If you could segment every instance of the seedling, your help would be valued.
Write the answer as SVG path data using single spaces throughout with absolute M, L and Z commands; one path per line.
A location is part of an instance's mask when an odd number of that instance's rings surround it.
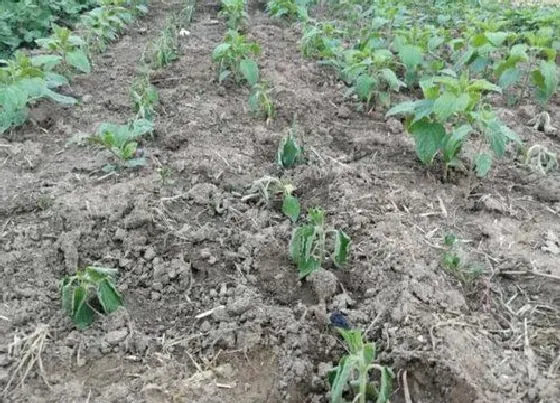
M 327 227 L 325 221 L 325 213 L 322 209 L 316 208 L 308 210 L 307 219 L 307 223 L 295 229 L 293 232 L 289 248 L 291 258 L 297 266 L 300 278 L 304 278 L 323 265 L 328 258 L 337 268 L 344 266 L 347 262 L 349 258 L 351 239 L 342 231 Z
M 444 246 L 445 250 L 442 259 L 442 265 L 447 272 L 455 277 L 464 285 L 470 284 L 477 278 L 484 274 L 484 268 L 476 264 L 474 265 L 466 266 L 462 261 L 456 250 L 457 238 L 453 233 L 449 233 L 444 236 Z
M 260 46 L 255 42 L 248 42 L 246 36 L 242 35 L 235 31 L 229 31 L 225 36 L 224 41 L 215 48 L 212 54 L 212 61 L 218 64 L 218 82 L 221 83 L 225 80 L 231 77 L 238 84 L 245 80 L 251 88 L 259 82 L 259 72 L 257 62 L 250 57 L 257 56 L 260 52 Z
M 549 151 L 547 147 L 539 144 L 535 144 L 528 149 L 526 153 L 525 160 L 525 165 L 529 167 L 532 171 L 537 172 L 544 176 L 545 175 L 558 168 L 558 161 L 557 154 Z
M 142 136 L 153 133 L 153 123 L 145 119 L 138 119 L 129 125 L 121 125 L 106 123 L 101 124 L 97 130 L 97 134 L 88 138 L 90 143 L 100 145 L 110 151 L 117 159 L 119 166 L 130 167 L 144 166 L 146 161 L 143 150 L 138 147 L 137 139 Z M 112 171 L 118 167 L 111 164 L 104 167 L 104 171 Z
M 259 199 L 266 203 L 267 203 L 271 200 L 282 200 L 282 212 L 295 223 L 299 216 L 301 209 L 299 201 L 293 193 L 294 193 L 296 189 L 291 183 L 272 176 L 266 176 L 259 179 L 252 184 L 247 195 L 242 198 L 242 201 L 246 201 L 254 199 Z
M 376 344 L 372 342 L 364 342 L 362 333 L 358 330 L 352 330 L 336 327 L 346 343 L 347 353 L 340 360 L 338 364 L 329 374 L 329 382 L 331 386 L 330 399 L 331 403 L 341 403 L 349 401 L 360 403 L 372 402 L 383 403 L 388 403 L 392 392 L 392 381 L 395 377 L 393 370 L 375 362 L 377 358 Z M 372 371 L 379 373 L 377 381 L 372 380 Z
M 298 144 L 296 137 L 296 120 L 294 116 L 292 127 L 288 135 L 282 138 L 279 144 L 277 154 L 276 161 L 279 166 L 284 168 L 288 168 L 300 163 L 304 163 L 304 154 L 303 147 Z
M 228 28 L 232 30 L 238 31 L 246 27 L 248 19 L 247 6 L 246 0 L 221 0 L 221 10 L 219 15 L 227 19 Z
M 431 164 L 437 154 L 441 153 L 443 160 L 443 180 L 447 179 L 449 167 L 463 167 L 458 155 L 464 143 L 476 133 L 486 141 L 489 147 L 483 148 L 484 143 L 479 142 L 478 150 L 474 155 L 471 162 L 471 170 L 481 177 L 486 176 L 491 168 L 493 155 L 500 157 L 504 155 L 507 143 L 511 141 L 520 144 L 521 142 L 517 134 L 504 124 L 490 106 L 482 101 L 484 92 L 502 92 L 498 86 L 483 79 L 470 79 L 467 71 L 457 79 L 452 71 L 447 71 L 449 75 L 423 80 L 420 84 L 424 93 L 424 100 L 403 102 L 387 111 L 387 116 L 402 114 L 407 116 L 406 130 L 413 135 L 416 143 L 416 152 L 420 160 L 425 164 Z
M 62 72 L 69 72 L 72 68 L 84 73 L 88 73 L 92 70 L 87 53 L 83 49 L 86 45 L 80 36 L 74 34 L 67 28 L 52 24 L 53 33 L 49 38 L 41 39 L 37 39 L 36 43 L 46 50 L 55 54 L 46 55 L 42 55 L 42 57 L 49 60 L 49 71 L 57 65 L 62 64 Z
M 45 98 L 67 105 L 77 103 L 76 99 L 56 93 L 54 89 L 68 83 L 67 79 L 59 74 L 52 72 L 45 72 L 45 58 L 38 56 L 30 58 L 18 50 L 11 60 L 0 60 L 0 64 L 5 64 L 0 69 L 0 135 L 13 126 L 21 125 L 26 121 L 28 111 L 27 106 L 34 101 Z
M 162 31 L 159 38 L 155 44 L 155 50 L 152 59 L 152 64 L 155 69 L 163 68 L 170 64 L 173 61 L 177 59 L 177 34 L 175 25 L 170 18 L 166 23 L 165 27 Z
M 158 102 L 158 94 L 156 88 L 150 83 L 149 76 L 147 74 L 134 81 L 130 91 L 132 100 L 134 105 L 134 110 L 138 119 L 145 119 L 153 121 L 155 114 L 155 107 Z
M 304 21 L 308 19 L 308 14 L 307 9 L 309 0 L 268 0 L 266 7 L 266 11 L 268 15 L 275 18 L 298 19 L 296 20 Z
M 119 307 L 123 306 L 123 300 L 115 285 L 115 280 L 117 273 L 117 269 L 106 268 L 89 266 L 84 269 L 78 270 L 74 276 L 66 276 L 61 283 L 61 289 L 62 307 L 65 313 L 69 315 L 78 328 L 83 329 L 90 325 L 93 321 L 96 313 L 100 315 L 114 313 Z
M 266 118 L 267 125 L 274 117 L 276 113 L 274 105 L 270 97 L 270 93 L 272 92 L 272 89 L 267 87 L 265 83 L 260 82 L 253 86 L 250 94 L 248 104 L 249 102 L 249 108 L 254 115 Z
M 174 183 L 174 181 L 170 179 L 173 173 L 172 169 L 168 166 L 161 166 L 156 169 L 156 171 L 159 175 L 160 179 L 162 185 L 170 185 Z

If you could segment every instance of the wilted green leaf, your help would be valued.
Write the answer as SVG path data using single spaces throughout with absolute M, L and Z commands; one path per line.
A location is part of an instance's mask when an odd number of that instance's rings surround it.
M 285 167 L 290 167 L 301 161 L 302 157 L 302 150 L 297 143 L 295 139 L 292 135 L 288 135 L 281 141 L 277 155 L 277 162 L 280 166 Z
M 87 301 L 89 297 L 88 292 L 87 285 L 83 285 L 81 286 L 76 286 L 73 291 L 72 312 L 72 319 L 75 324 L 81 329 L 86 327 L 93 322 L 94 316 L 94 312 L 90 306 L 89 306 Z
M 340 267 L 344 265 L 347 261 L 349 256 L 351 241 L 347 234 L 342 231 L 338 230 L 335 234 L 335 241 L 334 250 L 333 261 L 336 267 Z
M 294 222 L 296 222 L 299 216 L 301 209 L 299 201 L 296 197 L 291 194 L 286 193 L 283 198 L 283 202 L 282 209 L 283 213 Z
M 385 367 L 381 367 L 381 373 L 379 389 L 377 398 L 376 403 L 386 403 L 390 400 L 392 392 L 392 381 L 393 375 L 391 371 Z
M 123 305 L 122 299 L 120 295 L 109 279 L 105 278 L 99 282 L 97 289 L 97 296 L 100 303 L 103 308 L 105 314 L 109 314 L 117 310 L 121 306 Z

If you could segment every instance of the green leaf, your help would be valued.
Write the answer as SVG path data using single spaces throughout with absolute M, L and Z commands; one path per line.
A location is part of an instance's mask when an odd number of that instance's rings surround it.
M 73 302 L 73 295 L 74 285 L 72 281 L 69 277 L 65 277 L 62 282 L 61 286 L 61 290 L 62 308 L 64 312 L 70 316 L 72 316 Z
M 487 153 L 477 153 L 474 158 L 475 171 L 478 177 L 482 177 L 486 176 L 489 172 L 491 168 L 492 162 L 492 156 Z
M 413 45 L 407 45 L 402 46 L 399 50 L 399 57 L 402 63 L 409 69 L 414 69 L 415 67 L 423 62 L 423 52 L 421 48 L 417 46 Z
M 444 161 L 448 164 L 452 162 L 455 157 L 458 153 L 469 134 L 472 132 L 472 127 L 469 125 L 464 125 L 452 131 L 451 135 L 445 137 L 444 141 L 443 150 L 443 155 Z
M 430 123 L 425 118 L 411 125 L 410 131 L 415 137 L 417 155 L 424 164 L 431 164 L 441 144 L 443 139 L 446 134 L 445 129 L 440 123 Z
M 84 51 L 80 50 L 75 50 L 77 51 L 69 52 L 66 56 L 66 62 L 73 67 L 83 73 L 91 73 L 91 66 L 87 55 Z
M 68 105 L 72 105 L 78 102 L 76 99 L 68 96 L 64 96 L 50 89 L 44 87 L 43 92 L 43 96 L 51 99 L 62 104 Z
M 497 47 L 501 46 L 502 45 L 504 41 L 506 41 L 510 34 L 511 33 L 505 32 L 487 32 L 485 33 L 486 37 L 491 44 Z
M 440 122 L 444 122 L 452 115 L 457 112 L 461 112 L 465 110 L 470 102 L 470 98 L 467 94 L 463 94 L 458 97 L 449 92 L 443 92 L 445 93 L 436 99 L 433 105 L 433 111 L 437 118 Z
M 501 92 L 502 91 L 500 87 L 486 80 L 482 79 L 475 79 L 477 80 L 473 80 L 471 84 L 467 87 L 467 90 L 484 91 L 484 90 L 488 91 Z
M 498 84 L 502 89 L 506 89 L 517 82 L 518 82 L 522 75 L 520 70 L 516 68 L 508 68 L 502 72 L 499 78 Z
M 409 115 L 413 114 L 419 102 L 420 101 L 404 101 L 388 110 L 385 116 L 390 117 L 396 115 Z
M 335 234 L 335 241 L 334 250 L 333 261 L 336 267 L 340 267 L 344 265 L 348 260 L 350 250 L 351 240 L 349 236 L 339 229 Z
M 94 318 L 94 313 L 93 309 L 89 306 L 87 302 L 88 298 L 88 290 L 86 285 L 82 285 L 74 288 L 73 294 L 72 305 L 72 321 L 76 324 L 78 328 L 82 329 L 86 327 L 92 323 Z
M 387 82 L 391 90 L 397 91 L 402 87 L 406 87 L 406 84 L 402 81 L 398 79 L 395 72 L 389 69 L 385 68 L 380 71 L 381 77 Z
M 239 69 L 243 77 L 248 83 L 251 87 L 257 84 L 259 80 L 259 72 L 257 62 L 251 59 L 242 59 L 239 64 Z
M 134 120 L 132 127 L 131 139 L 139 137 L 148 134 L 152 133 L 154 129 L 154 125 L 153 121 L 147 119 L 141 118 Z
M 558 73 L 556 63 L 553 61 L 547 61 L 541 60 L 537 69 L 532 72 L 532 78 L 533 82 L 537 87 L 537 98 L 541 103 L 545 103 L 552 97 L 558 86 Z
M 130 142 L 125 145 L 121 151 L 120 156 L 122 158 L 126 160 L 130 159 L 135 156 L 138 144 L 135 142 Z
M 301 209 L 299 201 L 296 197 L 290 194 L 285 193 L 283 198 L 283 202 L 282 209 L 283 213 L 294 222 L 296 222 L 299 216 Z
M 231 43 L 221 43 L 216 47 L 212 53 L 212 59 L 213 61 L 217 61 L 221 59 L 227 51 L 229 51 L 231 47 Z
M 300 161 L 302 157 L 302 151 L 296 142 L 295 138 L 291 135 L 288 135 L 281 141 L 277 155 L 277 162 L 280 166 L 285 167 L 290 167 L 294 165 Z
M 336 372 L 334 378 L 332 382 L 330 396 L 331 403 L 343 403 L 344 401 L 342 397 L 344 391 L 349 380 L 351 373 L 353 369 L 352 365 L 346 360 L 341 360 L 338 367 L 336 368 Z
M 48 71 L 54 69 L 58 65 L 59 65 L 62 60 L 62 56 L 53 54 L 41 54 L 35 56 L 31 59 L 32 65 L 35 66 L 42 67 L 43 69 Z
M 366 74 L 362 74 L 357 78 L 356 83 L 356 92 L 359 98 L 364 101 L 370 102 L 373 91 L 376 86 L 376 80 Z
M 123 303 L 121 296 L 111 282 L 106 278 L 100 282 L 97 288 L 97 296 L 100 303 L 103 308 L 105 314 L 109 314 L 117 310 Z

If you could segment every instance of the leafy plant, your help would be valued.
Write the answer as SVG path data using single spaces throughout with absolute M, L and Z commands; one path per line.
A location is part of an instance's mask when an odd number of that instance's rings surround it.
M 294 115 L 292 127 L 287 136 L 283 137 L 280 142 L 278 148 L 276 159 L 277 164 L 281 167 L 288 168 L 293 166 L 304 162 L 304 151 L 303 146 L 300 146 L 296 138 L 296 119 Z
M 463 167 L 458 157 L 463 145 L 476 134 L 480 135 L 487 143 L 489 147 L 483 148 L 484 144 L 479 142 L 478 151 L 473 155 L 471 165 L 478 176 L 486 176 L 491 168 L 493 155 L 500 157 L 504 155 L 507 143 L 511 141 L 521 144 L 519 137 L 501 121 L 491 107 L 483 101 L 483 94 L 490 91 L 502 92 L 498 86 L 483 79 L 470 79 L 466 71 L 457 79 L 452 71 L 448 71 L 449 76 L 443 76 L 421 81 L 420 85 L 423 89 L 424 99 L 417 101 L 407 101 L 397 105 L 387 112 L 387 116 L 403 114 L 408 117 L 406 126 L 409 133 L 413 134 L 416 144 L 416 152 L 420 160 L 425 164 L 431 164 L 436 154 L 441 153 L 444 162 L 443 177 L 445 181 L 449 167 Z
M 268 0 L 266 7 L 266 11 L 271 17 L 278 18 L 283 18 L 296 19 L 302 21 L 308 20 L 308 15 L 307 11 L 309 0 Z
M 44 72 L 45 59 L 39 56 L 32 58 L 26 56 L 23 52 L 17 51 L 11 60 L 0 60 L 0 64 L 6 65 L 0 68 L 0 135 L 13 126 L 23 125 L 27 117 L 28 105 L 38 100 L 45 98 L 67 105 L 73 104 L 77 101 L 73 98 L 59 94 L 53 90 L 67 83 L 67 79 L 60 75 L 52 72 Z
M 131 97 L 134 105 L 134 109 L 137 119 L 145 119 L 153 121 L 155 114 L 155 107 L 158 102 L 158 94 L 156 89 L 150 82 L 148 73 L 134 81 L 130 91 Z
M 327 60 L 329 59 L 333 59 L 341 52 L 342 42 L 340 38 L 344 33 L 344 31 L 336 27 L 333 23 L 327 22 L 315 22 L 304 25 L 301 42 L 300 43 L 301 50 L 304 57 L 314 57 Z
M 152 65 L 156 68 L 164 68 L 173 61 L 177 59 L 177 34 L 175 26 L 171 19 L 167 21 L 165 28 L 162 31 L 159 38 L 155 43 L 155 50 L 152 59 Z
M 334 229 L 326 226 L 325 219 L 325 212 L 321 209 L 315 208 L 309 210 L 307 216 L 307 223 L 295 229 L 293 232 L 289 248 L 291 258 L 297 266 L 300 278 L 304 278 L 323 265 L 328 257 L 336 267 L 341 267 L 348 261 L 350 250 L 351 240 L 343 231 Z
M 391 103 L 390 91 L 398 92 L 402 88 L 406 88 L 406 83 L 400 80 L 395 72 L 394 61 L 394 55 L 387 49 L 372 49 L 366 46 L 363 50 L 351 49 L 343 52 L 342 61 L 338 62 L 339 69 L 343 80 L 351 86 L 349 94 L 355 93 L 359 99 L 366 102 L 369 107 L 374 101 L 384 107 L 389 107 Z
M 247 5 L 246 0 L 221 0 L 221 10 L 219 15 L 226 18 L 228 22 L 228 27 L 229 29 L 238 31 L 241 28 L 246 26 L 248 20 Z
M 36 43 L 46 50 L 53 54 L 37 56 L 42 57 L 47 61 L 50 69 L 57 65 L 62 64 L 62 72 L 68 72 L 72 68 L 83 73 L 90 73 L 91 67 L 87 52 L 83 50 L 85 43 L 80 36 L 73 34 L 67 27 L 63 27 L 53 24 L 52 29 L 53 33 L 49 38 L 37 39 Z
M 272 89 L 268 88 L 266 84 L 262 82 L 259 82 L 252 87 L 248 102 L 249 104 L 249 110 L 257 116 L 261 116 L 266 118 L 267 123 L 275 117 L 276 111 L 273 103 L 270 97 L 270 93 L 272 92 Z
M 377 357 L 376 344 L 372 342 L 364 342 L 362 333 L 358 330 L 350 330 L 337 327 L 337 329 L 345 341 L 348 353 L 341 358 L 338 364 L 329 374 L 329 382 L 331 386 L 330 399 L 331 403 L 341 403 L 347 401 L 342 397 L 346 394 L 352 402 L 364 403 L 372 401 L 379 403 L 389 403 L 392 391 L 392 380 L 396 377 L 391 369 L 376 363 Z M 371 373 L 373 370 L 379 373 L 378 381 L 373 381 Z
M 131 23 L 136 16 L 146 14 L 148 10 L 145 1 L 141 0 L 98 0 L 99 6 L 82 15 L 80 23 L 89 48 L 101 51 L 106 50 L 108 44 L 118 39 L 119 35 L 123 32 L 127 25 Z
M 90 325 L 93 321 L 96 314 L 109 314 L 115 312 L 119 307 L 123 306 L 123 300 L 115 285 L 115 280 L 117 273 L 117 269 L 106 268 L 89 266 L 84 269 L 78 270 L 74 276 L 66 276 L 61 283 L 61 291 L 62 307 L 65 313 L 69 315 L 78 328 L 83 329 Z
M 67 26 L 77 22 L 83 11 L 97 5 L 97 0 L 26 0 L 22 1 L 10 0 L 0 0 L 0 58 L 10 57 L 15 50 L 21 47 L 33 47 L 36 39 L 48 36 L 54 23 Z
M 238 84 L 244 80 L 252 87 L 256 85 L 259 81 L 259 72 L 257 62 L 250 57 L 257 56 L 260 52 L 260 46 L 255 42 L 248 42 L 246 36 L 230 30 L 224 37 L 224 42 L 218 45 L 214 50 L 212 54 L 212 61 L 218 64 L 218 80 L 220 84 L 231 76 Z
M 143 150 L 139 148 L 137 140 L 140 137 L 149 134 L 153 131 L 153 123 L 145 119 L 136 119 L 131 125 L 122 125 L 106 123 L 101 124 L 98 129 L 96 135 L 87 138 L 91 144 L 99 145 L 110 151 L 117 159 L 119 165 L 126 167 L 135 167 L 145 165 L 145 158 L 143 154 Z M 107 165 L 103 170 L 110 171 L 116 169 L 115 165 Z
M 295 223 L 300 215 L 301 207 L 299 201 L 295 195 L 293 194 L 296 189 L 291 183 L 272 176 L 266 176 L 259 179 L 252 184 L 248 194 L 242 198 L 243 201 L 247 201 L 253 199 L 259 199 L 267 203 L 271 200 L 282 200 L 282 212 Z
M 472 283 L 475 279 L 483 274 L 483 268 L 477 265 L 466 266 L 462 261 L 456 250 L 457 237 L 453 233 L 449 233 L 444 236 L 444 252 L 442 258 L 442 265 L 446 271 L 454 276 L 462 283 L 466 285 Z

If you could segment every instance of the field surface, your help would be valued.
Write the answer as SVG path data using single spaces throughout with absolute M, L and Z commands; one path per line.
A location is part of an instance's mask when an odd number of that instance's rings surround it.
M 149 77 L 159 94 L 154 138 L 143 141 L 148 164 L 141 168 L 105 173 L 108 151 L 75 144 L 77 133 L 94 133 L 101 121 L 124 123 L 132 112 L 129 94 L 143 50 L 160 35 L 168 16 L 182 10 L 178 1 L 151 1 L 149 14 L 134 21 L 120 39 L 92 60 L 92 73 L 75 78 L 66 93 L 82 101 L 71 108 L 44 101 L 32 107 L 29 122 L 0 137 L 0 391 L 5 402 L 328 402 L 327 373 L 345 351 L 339 336 L 328 323 L 328 315 L 339 310 L 378 347 L 378 360 L 394 371 L 392 402 L 555 402 L 560 397 L 560 176 L 557 170 L 541 176 L 521 165 L 514 149 L 509 147 L 484 179 L 458 173 L 442 182 L 440 166 L 424 166 L 416 159 L 414 142 L 397 117 L 385 118 L 386 108 L 358 111 L 361 102 L 345 98 L 343 85 L 332 71 L 300 53 L 301 26 L 267 17 L 263 4 L 249 3 L 248 37 L 262 45 L 258 61 L 261 76 L 273 84 L 277 116 L 268 123 L 249 114 L 246 87 L 219 83 L 211 54 L 228 29 L 216 3 L 197 0 L 191 22 L 177 37 L 178 59 Z M 329 223 L 352 237 L 351 259 L 344 268 L 329 270 L 337 277 L 336 292 L 321 299 L 314 281 L 300 280 L 287 251 L 294 225 L 272 201 L 268 205 L 246 197 L 250 185 L 265 175 L 289 177 L 304 211 L 317 205 L 326 210 Z M 87 265 L 119 268 L 118 288 L 124 296 L 126 308 L 98 320 L 85 330 L 77 330 L 60 308 L 60 279 Z M 558 150 L 558 139 L 526 124 L 539 109 L 529 102 L 510 107 L 497 103 L 497 113 L 522 140 Z M 295 116 L 308 161 L 282 173 L 275 162 L 278 142 L 291 128 Z M 462 261 L 484 272 L 470 281 L 462 281 L 443 267 L 444 235 L 453 232 L 457 238 L 456 252 Z M 560 124 L 560 99 L 557 92 L 546 105 L 553 126 Z M 162 166 L 172 174 L 162 182 Z M 320 17 L 321 7 L 309 13 Z

